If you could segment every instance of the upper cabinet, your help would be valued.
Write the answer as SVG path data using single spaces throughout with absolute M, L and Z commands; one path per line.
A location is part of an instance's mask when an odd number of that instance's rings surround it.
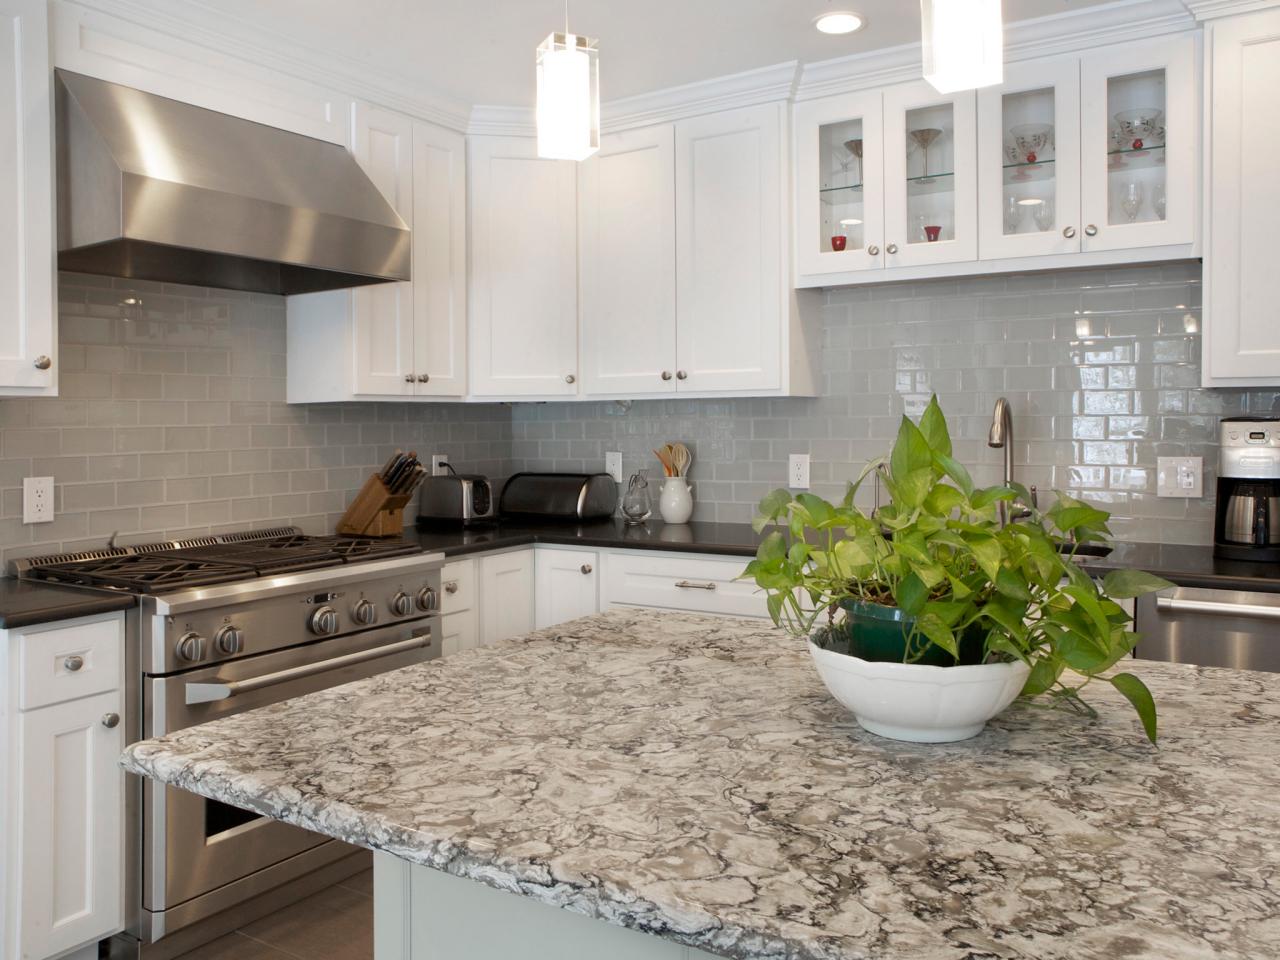
M 1275 158 L 1280 154 L 1280 10 L 1275 9 L 1212 22 L 1207 26 L 1208 114 L 1207 186 L 1204 213 L 1206 235 L 1203 315 L 1204 381 L 1205 386 L 1280 385 L 1280 330 L 1276 306 L 1280 301 L 1280 271 L 1276 267 L 1274 249 L 1275 227 L 1280 218 L 1280 182 L 1277 178 Z
M 479 398 L 572 396 L 578 393 L 576 163 L 569 161 L 538 159 L 533 138 L 485 137 L 470 138 L 471 240 L 471 393 Z
M 44 0 L 0 0 L 0 44 L 7 53 L 0 60 L 0 222 L 6 226 L 0 232 L 0 396 L 56 395 L 56 320 L 52 117 L 53 111 L 46 5 Z
M 922 82 L 804 101 L 796 106 L 795 234 L 797 286 L 804 286 L 1191 257 L 1197 252 L 1198 100 L 1194 35 L 1183 34 L 1072 56 L 1008 63 L 1003 85 L 943 98 Z
M 351 136 L 353 156 L 412 231 L 412 280 L 288 297 L 288 401 L 294 403 L 365 399 L 460 397 L 466 393 L 466 157 L 464 136 L 400 114 L 361 103 L 354 107 Z

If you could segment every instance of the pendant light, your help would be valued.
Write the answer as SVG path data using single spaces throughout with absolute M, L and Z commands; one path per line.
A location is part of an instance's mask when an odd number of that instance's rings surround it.
M 998 84 L 1003 81 L 1003 32 L 1000 0 L 921 0 L 923 63 L 923 77 L 940 93 L 950 93 Z
M 565 2 L 565 32 L 551 33 L 537 49 L 536 66 L 537 88 L 536 117 L 538 157 L 581 161 L 597 151 L 600 144 L 600 119 L 597 40 L 570 33 L 568 29 L 568 0 Z

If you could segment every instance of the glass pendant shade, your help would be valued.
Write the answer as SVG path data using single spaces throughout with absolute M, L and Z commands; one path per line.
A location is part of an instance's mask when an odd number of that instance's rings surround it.
M 923 77 L 938 91 L 945 94 L 999 84 L 1003 79 L 1003 37 L 1001 0 L 921 0 L 923 63 Z
M 536 101 L 537 151 L 539 158 L 582 160 L 599 150 L 600 141 L 600 118 L 597 45 L 595 40 L 574 34 L 551 33 L 537 49 L 537 84 Z

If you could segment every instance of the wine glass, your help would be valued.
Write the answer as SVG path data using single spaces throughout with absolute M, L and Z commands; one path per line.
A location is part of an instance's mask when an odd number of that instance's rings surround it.
M 1159 220 L 1164 220 L 1166 217 L 1166 195 L 1163 183 L 1156 186 L 1153 192 L 1152 202 L 1153 208 Z
M 850 156 L 850 160 L 847 160 L 842 163 L 842 169 L 847 171 L 848 165 L 853 159 L 857 160 L 858 168 L 858 172 L 856 180 L 851 186 L 856 186 L 861 185 L 862 181 L 863 140 L 859 138 L 846 140 L 843 145 Z
M 621 510 L 624 521 L 627 525 L 637 525 L 643 523 L 651 516 L 652 505 L 648 489 L 648 483 L 645 471 L 641 470 L 631 476 L 628 487 L 621 504 Z
M 1053 229 L 1054 223 L 1054 212 L 1053 201 L 1050 199 L 1045 199 L 1033 208 L 1033 219 L 1039 231 L 1044 232 Z
M 1144 198 L 1144 192 L 1141 184 L 1135 181 L 1131 181 L 1123 185 L 1121 193 L 1121 207 L 1126 216 L 1129 223 L 1135 223 Z
M 1007 195 L 1004 216 L 1005 234 L 1013 234 L 1017 233 L 1024 214 L 1024 207 L 1014 195 Z
M 922 149 L 924 156 L 924 166 L 920 182 L 929 182 L 929 172 L 928 151 L 930 146 L 942 135 L 943 131 L 937 128 L 922 128 L 909 131 L 909 136 L 916 145 Z

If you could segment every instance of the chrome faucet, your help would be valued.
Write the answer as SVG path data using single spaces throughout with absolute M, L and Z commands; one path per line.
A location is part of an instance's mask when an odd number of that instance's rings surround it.
M 1011 407 L 1006 398 L 1001 397 L 996 402 L 993 412 L 993 418 L 988 437 L 988 445 L 993 448 L 1001 448 L 1003 452 L 1003 484 L 1008 485 L 1014 481 L 1013 450 L 1013 428 Z M 1031 516 L 1031 511 L 1015 501 L 1011 512 L 1009 501 L 1001 500 L 997 505 L 1001 525 Z M 1030 490 L 1033 507 L 1038 507 L 1036 486 L 1032 486 Z

